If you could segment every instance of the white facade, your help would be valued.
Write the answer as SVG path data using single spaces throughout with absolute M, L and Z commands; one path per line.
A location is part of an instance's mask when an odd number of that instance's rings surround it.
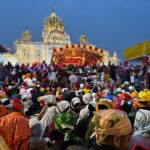
M 8 64 L 8 62 L 11 62 L 12 65 L 15 65 L 17 63 L 17 59 L 16 54 L 5 53 L 1 55 L 1 61 L 0 62 L 2 62 L 4 64 Z
M 63 23 L 62 23 L 60 18 L 55 14 L 54 9 L 52 13 L 44 22 L 44 27 L 42 33 L 42 42 L 32 42 L 32 38 L 30 33 L 26 28 L 26 30 L 22 35 L 22 39 L 19 41 L 15 41 L 16 52 L 17 62 L 20 64 L 24 63 L 25 64 L 29 63 L 30 64 L 37 62 L 42 62 L 43 60 L 47 63 L 49 64 L 51 60 L 54 47 L 55 48 L 61 47 L 63 46 L 71 43 L 69 35 L 66 32 L 65 34 Z
M 18 40 L 14 42 L 16 50 L 16 53 L 14 54 L 3 54 L 5 64 L 9 62 L 8 61 L 12 62 L 14 64 L 18 62 L 20 64 L 25 64 L 29 63 L 31 65 L 36 62 L 40 62 L 44 61 L 48 64 L 51 62 L 52 58 L 53 49 L 56 48 L 62 47 L 66 45 L 70 45 L 71 43 L 70 36 L 66 33 L 65 33 L 63 24 L 60 18 L 58 17 L 53 8 L 53 10 L 50 16 L 47 17 L 44 22 L 44 27 L 42 31 L 42 41 L 40 42 L 34 42 L 32 41 L 32 37 L 30 33 L 27 28 L 22 34 L 21 40 Z M 110 57 L 108 51 L 104 51 L 103 62 L 106 66 L 110 60 L 113 64 L 116 64 L 118 59 L 116 53 L 114 53 L 113 57 Z M 79 40 L 80 44 L 87 45 L 88 45 L 88 41 L 86 36 L 83 34 L 82 34 Z

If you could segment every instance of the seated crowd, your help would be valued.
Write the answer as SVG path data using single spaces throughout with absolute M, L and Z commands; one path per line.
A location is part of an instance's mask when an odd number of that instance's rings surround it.
M 46 64 L 44 61 L 42 64 L 34 64 L 31 66 L 22 64 L 21 67 L 18 63 L 14 66 L 9 63 L 6 65 L 0 64 L 0 146 L 0 150 L 150 150 L 150 77 L 149 66 L 134 66 L 124 67 L 121 65 L 115 66 L 110 64 L 106 67 L 105 65 L 99 66 L 67 66 L 61 67 Z

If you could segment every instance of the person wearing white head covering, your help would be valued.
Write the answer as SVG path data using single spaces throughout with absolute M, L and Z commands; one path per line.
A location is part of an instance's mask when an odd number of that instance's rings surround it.
M 86 104 L 90 103 L 92 100 L 92 94 L 90 93 L 86 93 L 83 97 L 83 102 Z
M 125 80 L 124 85 L 129 86 L 130 85 L 129 81 L 126 81 Z
M 121 94 L 122 90 L 121 88 L 117 88 L 116 90 L 119 94 L 120 92 Z
M 58 110 L 60 113 L 65 112 L 69 110 L 70 104 L 68 101 L 63 100 L 59 102 L 58 101 L 57 106 Z
M 81 102 L 79 98 L 78 97 L 74 97 L 71 101 L 71 106 L 73 109 L 80 108 Z
M 130 143 L 130 147 L 128 148 L 130 148 L 135 145 L 138 144 L 144 145 L 145 147 L 150 148 L 150 111 L 145 109 L 139 109 L 137 113 L 136 114 L 134 125 L 134 130 Z
M 77 83 L 78 77 L 72 72 L 70 76 L 69 77 L 70 84 L 72 87 L 72 84 Z
M 56 72 L 54 71 L 50 72 L 48 74 L 48 76 L 47 76 L 49 81 L 55 81 L 56 79 Z
M 87 81 L 87 77 L 84 77 L 84 80 Z
M 93 101 L 91 102 L 96 102 L 96 98 L 97 94 L 96 93 L 92 93 L 92 97 Z
M 129 86 L 129 91 L 132 92 L 136 89 L 132 86 Z
M 82 82 L 80 85 L 80 89 L 83 89 L 84 88 L 84 84 Z
M 50 105 L 48 104 L 55 105 L 56 105 L 57 101 L 56 100 L 56 96 L 49 94 L 51 95 L 46 95 L 39 97 L 39 101 L 43 100 L 45 103 L 45 104 Z
M 40 121 L 40 122 L 42 126 L 42 135 L 43 137 L 45 132 L 49 132 L 50 133 L 53 129 L 49 127 L 53 124 L 56 114 L 57 116 L 58 111 L 57 108 L 58 110 L 57 106 L 53 106 L 48 108 L 47 108 L 45 113 L 41 120 Z
M 26 82 L 29 87 L 33 86 L 33 82 L 31 78 L 26 78 L 22 81 Z
M 79 114 L 79 117 L 77 122 L 78 124 L 80 120 L 88 118 L 90 116 L 90 112 L 88 108 L 88 105 L 86 105 L 86 107 L 82 109 L 81 110 Z
M 81 100 L 77 97 L 75 97 L 71 100 L 69 112 L 70 113 L 76 116 L 77 118 L 79 115 L 79 114 L 81 107 Z
M 36 78 L 32 78 L 32 81 L 35 82 L 38 80 Z
M 32 104 L 34 103 L 30 100 L 26 100 L 28 101 L 24 101 L 22 102 L 24 106 L 24 113 L 25 113 L 29 110 L 30 106 L 34 105 Z
M 40 122 L 36 117 L 31 117 L 33 118 L 29 119 L 29 125 L 31 130 L 30 145 L 30 149 L 34 149 L 38 150 L 43 149 L 41 150 L 46 150 L 48 149 L 46 141 L 43 139 L 42 138 L 42 126 Z
M 1 100 L 0 98 L 0 103 L 6 107 L 8 109 L 10 109 L 12 106 L 12 104 L 9 98 L 2 98 Z
M 64 94 L 68 91 L 68 88 L 63 88 L 62 91 L 63 95 Z
M 8 87 L 9 91 L 10 90 L 14 87 L 10 85 Z

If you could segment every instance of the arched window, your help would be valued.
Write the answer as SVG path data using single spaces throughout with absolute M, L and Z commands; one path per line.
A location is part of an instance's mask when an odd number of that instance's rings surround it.
M 22 55 L 24 58 L 28 58 L 29 57 L 29 53 L 28 50 L 23 50 Z
M 42 59 L 42 54 L 40 50 L 37 50 L 35 53 L 35 58 L 38 62 L 39 61 Z

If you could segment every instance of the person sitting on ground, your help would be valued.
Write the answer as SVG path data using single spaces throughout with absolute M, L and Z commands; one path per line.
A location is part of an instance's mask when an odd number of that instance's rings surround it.
M 13 104 L 12 107 L 13 112 L 1 118 L 0 119 L 0 133 L 2 137 L 5 141 L 8 147 L 12 150 L 29 150 L 29 146 L 30 140 L 29 142 L 30 136 L 30 129 L 28 120 L 23 115 L 23 106 L 19 100 L 20 99 L 15 98 L 11 100 Z
M 129 142 L 131 137 L 132 127 L 130 121 L 127 116 L 126 112 L 118 110 L 112 109 L 101 110 L 95 113 L 95 117 L 93 118 L 95 134 L 96 142 L 92 144 L 92 146 L 88 149 L 93 150 L 127 150 Z
M 131 140 L 130 144 L 130 148 L 135 145 L 137 144 L 141 144 L 148 148 L 150 147 L 150 91 L 143 91 L 139 93 L 139 97 L 140 99 L 139 101 L 140 105 L 140 109 L 138 109 L 137 113 L 136 113 L 134 125 L 134 130 Z

